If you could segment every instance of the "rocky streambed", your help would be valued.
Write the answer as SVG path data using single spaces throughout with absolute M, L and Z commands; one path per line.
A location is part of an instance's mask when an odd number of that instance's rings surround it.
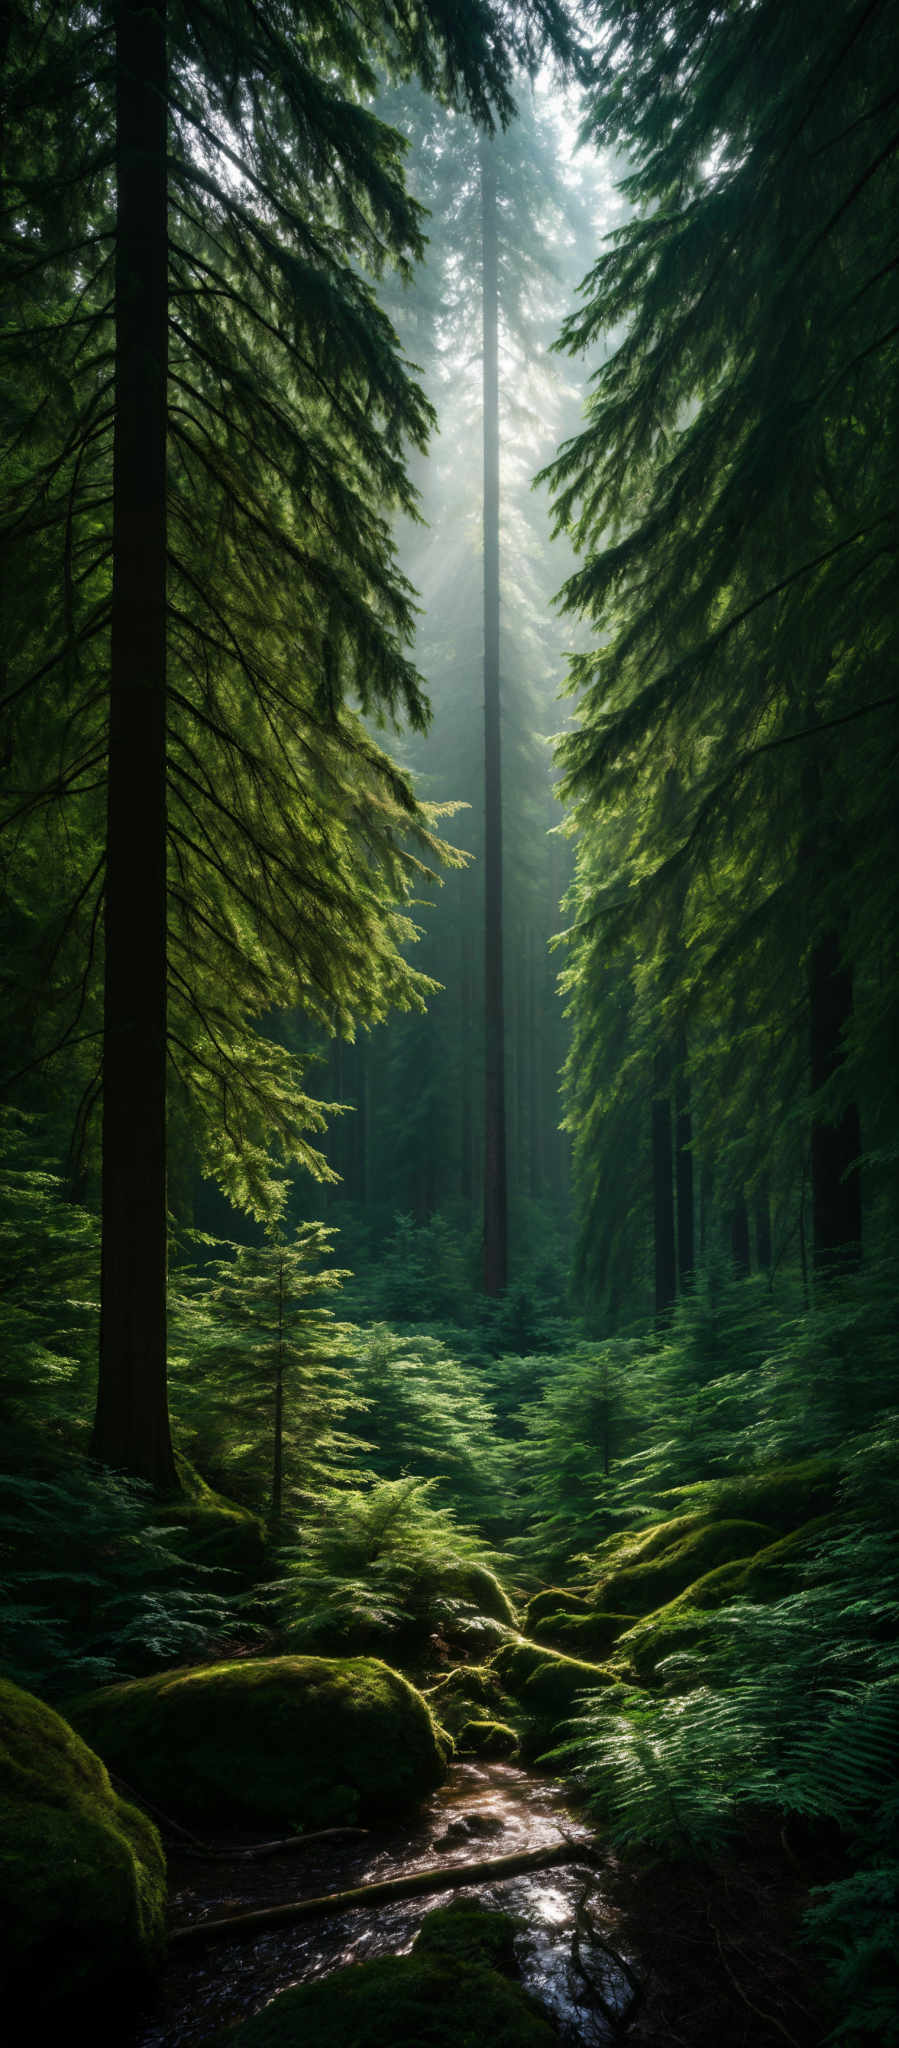
M 235 1853 L 226 1858 L 218 1842 L 214 1856 L 170 1848 L 170 1911 L 174 1928 L 439 1868 L 442 1872 L 565 1844 L 586 1854 L 591 1831 L 567 1809 L 560 1786 L 504 1762 L 457 1763 L 447 1780 L 413 1816 L 396 1827 L 282 1850 L 258 1860 L 244 1860 L 240 1852 L 250 1844 L 230 1837 Z M 442 1888 L 413 1898 L 366 1903 L 293 1925 L 217 1938 L 197 1945 L 176 1942 L 154 2009 L 144 2013 L 122 2048 L 196 2048 L 221 2030 L 261 2009 L 279 1992 L 357 1962 L 409 1952 L 424 1917 L 453 1895 Z M 561 2041 L 590 2048 L 620 2038 L 636 2002 L 636 1980 L 627 1954 L 621 1954 L 616 1914 L 604 1896 L 601 1872 L 586 1861 L 575 1862 L 466 1886 L 464 1895 L 513 1915 L 520 1924 L 515 1954 L 524 1987 L 542 2002 Z

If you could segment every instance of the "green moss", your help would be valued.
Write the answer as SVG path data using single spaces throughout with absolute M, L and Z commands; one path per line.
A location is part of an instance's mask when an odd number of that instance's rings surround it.
M 108 1764 L 164 1811 L 196 1818 L 231 1818 L 309 1827 L 389 1815 L 424 1795 L 443 1777 L 445 1751 L 423 1698 L 406 1680 L 376 1659 L 296 1656 L 248 1660 L 170 1672 L 110 1687 L 73 1703 L 72 1718 Z
M 181 1491 L 154 1505 L 154 1516 L 161 1524 L 179 1532 L 173 1539 L 173 1547 L 187 1560 L 210 1569 L 226 1571 L 252 1583 L 263 1574 L 266 1562 L 265 1530 L 259 1517 L 213 1490 L 196 1469 L 181 1453 L 175 1452 L 175 1462 Z
M 486 1758 L 506 1759 L 516 1754 L 519 1746 L 519 1739 L 515 1730 L 507 1723 L 484 1717 L 473 1716 L 461 1724 L 455 1741 L 456 1751 L 461 1756 L 475 1756 Z
M 487 1566 L 477 1562 L 466 1561 L 456 1565 L 446 1579 L 446 1590 L 452 1596 L 463 1600 L 474 1608 L 478 1614 L 513 1628 L 518 1626 L 516 1611 L 498 1578 Z
M 56 1711 L 6 1681 L 0 1681 L 0 1977 L 6 1985 L 20 1987 L 32 2008 L 108 1988 L 111 1980 L 147 1974 L 162 1958 L 166 1894 L 165 1862 L 158 1834 L 146 1817 L 113 1793 L 104 1764 Z
M 616 1675 L 601 1665 L 572 1658 L 520 1638 L 515 1642 L 504 1645 L 497 1654 L 494 1663 L 503 1684 L 524 1708 L 554 1723 L 569 1714 L 576 1693 L 595 1689 L 616 1682 Z
M 756 1602 L 780 1598 L 797 1584 L 801 1566 L 814 1549 L 820 1533 L 831 1525 L 832 1517 L 823 1516 L 760 1550 L 752 1558 L 733 1560 L 705 1574 L 675 1598 L 641 1620 L 619 1638 L 615 1654 L 643 1683 L 653 1679 L 663 1659 L 690 1646 L 699 1636 L 702 1624 L 698 1616 L 744 1596 Z
M 840 1475 L 839 1463 L 821 1453 L 805 1460 L 677 1490 L 671 1497 L 673 1501 L 689 1503 L 706 1518 L 722 1519 L 749 1518 L 769 1524 L 776 1531 L 789 1532 L 830 1511 L 836 1504 Z
M 550 2023 L 516 1983 L 503 1974 L 512 1967 L 514 1923 L 472 1901 L 461 1901 L 428 1915 L 410 1956 L 389 1956 L 341 1969 L 326 1977 L 285 1992 L 228 2037 L 234 2048 L 299 2048 L 299 2043 L 315 2043 L 315 2048 L 486 2048 L 550 2048 L 558 2039 Z
M 594 1598 L 601 1609 L 646 1615 L 659 1608 L 713 1568 L 739 1558 L 746 1559 L 771 1542 L 774 1532 L 763 1524 L 745 1520 L 718 1520 L 682 1528 L 678 1538 L 648 1555 L 644 1550 L 600 1581 Z
M 662 1552 L 671 1548 L 702 1525 L 705 1518 L 700 1511 L 671 1516 L 666 1519 L 632 1530 L 620 1531 L 605 1540 L 592 1555 L 595 1576 L 601 1582 L 618 1568 L 648 1561 Z M 588 1596 L 588 1605 L 592 1596 Z
M 637 1618 L 636 1614 L 616 1614 L 594 1609 L 581 1613 L 564 1612 L 547 1616 L 539 1631 L 541 1641 L 570 1655 L 600 1662 L 606 1657 L 621 1634 L 632 1627 Z
M 561 1614 L 574 1615 L 583 1614 L 589 1611 L 589 1602 L 586 1595 L 561 1588 L 544 1588 L 528 1602 L 524 1612 L 522 1632 L 530 1637 L 541 1633 L 541 1626 L 547 1619 Z

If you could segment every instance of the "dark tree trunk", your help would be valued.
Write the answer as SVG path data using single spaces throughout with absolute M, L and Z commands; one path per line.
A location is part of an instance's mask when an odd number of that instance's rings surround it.
M 805 832 L 799 854 L 805 877 L 811 945 L 808 964 L 810 1087 L 813 1096 L 810 1147 L 813 1268 L 819 1275 L 836 1265 L 858 1260 L 861 1246 L 861 1195 L 858 1163 L 861 1146 L 859 1112 L 852 1102 L 834 1122 L 818 1109 L 817 1095 L 838 1072 L 844 1059 L 845 1036 L 852 1017 L 853 996 L 851 970 L 845 959 L 838 925 L 842 883 L 849 866 L 848 848 L 836 820 L 835 799 L 826 800 L 820 759 L 814 752 L 804 765 L 802 783 Z M 813 703 L 807 708 L 812 719 L 818 715 Z
M 283 1256 L 278 1260 L 277 1277 L 277 1348 L 275 1385 L 271 1531 L 273 1537 L 278 1538 L 281 1522 L 283 1479 L 283 1418 L 284 1396 L 284 1316 L 285 1284 L 284 1261 Z
M 859 1257 L 862 1231 L 861 1194 L 858 1164 L 861 1147 L 860 1121 L 857 1105 L 850 1102 L 836 1121 L 825 1120 L 813 1110 L 811 1139 L 812 1223 L 813 1262 L 817 1272 Z M 842 1065 L 845 1032 L 852 1017 L 852 982 L 850 970 L 842 961 L 839 936 L 832 930 L 825 933 L 812 948 L 809 969 L 810 1059 L 812 1093 L 816 1096 Z
M 734 1202 L 731 1212 L 731 1250 L 735 1274 L 740 1278 L 749 1278 L 751 1271 L 751 1253 L 748 1209 L 742 1189 Z
M 773 1259 L 772 1246 L 770 1202 L 770 1188 L 767 1174 L 758 1185 L 755 1196 L 755 1223 L 757 1262 L 760 1271 L 770 1273 Z
M 164 0 L 148 0 L 139 7 L 120 3 L 117 12 L 117 233 L 115 279 L 115 364 L 116 410 L 113 481 L 114 530 L 105 931 L 105 992 L 100 1371 L 93 1448 L 97 1458 L 167 1489 L 176 1485 L 166 1393 L 166 452 L 167 286 L 166 57 Z
M 487 1295 L 498 1296 L 507 1284 L 507 1192 L 504 1052 L 502 824 L 500 689 L 498 276 L 495 154 L 490 139 L 480 138 L 483 275 L 483 394 L 484 446 L 483 547 L 484 607 L 485 831 L 485 1123 L 484 1282 Z
M 654 1058 L 652 1113 L 652 1148 L 655 1258 L 655 1312 L 658 1321 L 665 1321 L 676 1299 L 676 1268 L 672 1130 L 669 1068 L 666 1056 L 658 1051 Z
M 685 1033 L 680 1032 L 678 1044 L 678 1065 L 675 1088 L 675 1183 L 676 1187 L 678 1276 L 681 1293 L 690 1286 L 695 1264 L 694 1188 L 690 1091 Z

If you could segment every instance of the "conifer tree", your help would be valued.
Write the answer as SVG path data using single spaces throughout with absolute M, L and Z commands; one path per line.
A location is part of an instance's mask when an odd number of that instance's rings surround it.
M 545 37 L 568 40 L 563 10 L 543 0 L 507 21 L 485 9 L 448 20 L 436 5 L 409 20 L 389 5 L 367 9 L 172 11 L 123 3 L 112 12 L 60 22 L 53 9 L 15 16 L 6 71 L 7 105 L 19 128 L 6 164 L 15 222 L 7 251 L 15 316 L 7 335 L 14 367 L 38 347 L 38 380 L 22 410 L 8 521 L 30 591 L 6 703 L 22 712 L 37 765 L 25 808 L 83 796 L 107 749 L 102 710 L 109 702 L 109 825 L 92 820 L 92 862 L 65 915 L 89 911 L 90 947 L 66 1041 L 85 1011 L 100 924 L 105 927 L 104 1303 L 96 1450 L 165 1486 L 174 1477 L 165 1411 L 163 1017 L 168 968 L 170 1055 L 214 1157 L 209 1095 L 225 1132 L 216 1149 L 226 1179 L 253 1207 L 273 1202 L 267 1141 L 314 1162 L 303 1130 L 321 1119 L 291 1061 L 248 1023 L 290 991 L 340 1027 L 361 1009 L 422 995 L 397 949 L 403 930 L 388 906 L 410 877 L 409 837 L 430 838 L 407 783 L 363 734 L 346 701 L 424 721 L 422 686 L 402 647 L 411 625 L 410 594 L 392 559 L 386 513 L 415 507 L 402 451 L 424 441 L 431 415 L 362 276 L 420 252 L 420 214 L 403 191 L 400 143 L 368 109 L 376 53 L 486 117 L 509 118 L 512 57 L 532 60 Z M 47 676 L 64 683 L 59 717 L 35 734 L 31 711 Z M 63 424 L 48 434 L 46 394 L 63 381 Z M 176 937 L 165 939 L 166 881 Z M 111 690 L 103 678 L 111 619 Z M 162 855 L 168 784 L 168 875 Z M 66 200 L 52 223 L 54 189 Z
M 886 651 L 895 636 L 894 489 L 896 282 L 887 226 L 895 196 L 897 144 L 890 89 L 896 58 L 884 5 L 850 5 L 824 17 L 804 4 L 788 11 L 764 3 L 723 13 L 693 5 L 597 8 L 601 43 L 587 124 L 599 142 L 630 148 L 633 167 L 623 186 L 634 213 L 585 280 L 583 308 L 565 326 L 565 346 L 579 352 L 611 333 L 611 353 L 597 374 L 586 427 L 564 447 L 552 469 L 558 513 L 584 554 L 566 601 L 594 625 L 596 646 L 572 664 L 580 724 L 563 746 L 564 781 L 585 837 L 600 838 L 603 818 L 633 803 L 634 830 L 619 867 L 578 901 L 576 951 L 628 933 L 639 948 L 678 882 L 685 889 L 686 999 L 706 1021 L 692 1036 L 718 1069 L 713 1111 L 728 1152 L 728 1206 L 735 1209 L 790 1143 L 799 1184 L 798 1117 L 811 1129 L 814 1233 L 818 1264 L 850 1252 L 859 1235 L 859 1155 L 866 1103 L 882 1108 L 878 998 L 882 933 L 895 927 L 895 894 L 883 885 L 883 846 L 894 844 L 889 772 L 897 705 Z M 675 811 L 665 807 L 665 777 L 672 767 L 683 781 Z M 875 1207 L 879 1172 L 873 1160 L 866 1183 Z M 807 794 L 810 766 L 819 775 L 819 803 Z M 860 912 L 869 888 L 878 910 Z

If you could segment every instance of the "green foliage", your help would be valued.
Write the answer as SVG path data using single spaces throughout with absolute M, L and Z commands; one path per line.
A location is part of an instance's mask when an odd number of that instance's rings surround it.
M 358 1332 L 353 1346 L 352 1383 L 359 1398 L 359 1420 L 369 1441 L 371 1467 L 379 1478 L 398 1479 L 408 1471 L 434 1481 L 438 1498 L 472 1520 L 483 1521 L 503 1515 L 512 1473 L 507 1449 L 496 1437 L 492 1412 L 475 1369 L 458 1362 L 435 1336 L 396 1334 L 381 1323 Z
M 435 1479 L 411 1478 L 375 1481 L 367 1490 L 334 1492 L 299 1524 L 296 1543 L 285 1546 L 280 1557 L 286 1573 L 276 1590 L 281 1628 L 288 1643 L 303 1647 L 339 1646 L 368 1647 L 405 1633 L 413 1639 L 438 1631 L 456 1636 L 498 1634 L 514 1620 L 511 1609 L 488 1568 L 484 1548 L 474 1531 L 460 1524 L 450 1509 L 434 1503 Z
M 342 1424 L 353 1399 L 347 1389 L 344 1357 L 351 1334 L 320 1298 L 339 1287 L 346 1274 L 340 1269 L 321 1263 L 332 1255 L 332 1233 L 319 1223 L 303 1223 L 289 1241 L 276 1231 L 265 1245 L 254 1247 L 195 1237 L 208 1260 L 198 1271 L 177 1271 L 171 1297 L 174 1350 L 171 1362 L 174 1412 L 195 1445 L 202 1463 L 255 1502 L 266 1502 L 273 1524 L 279 1521 L 287 1491 L 301 1504 L 349 1470 L 361 1446 Z

